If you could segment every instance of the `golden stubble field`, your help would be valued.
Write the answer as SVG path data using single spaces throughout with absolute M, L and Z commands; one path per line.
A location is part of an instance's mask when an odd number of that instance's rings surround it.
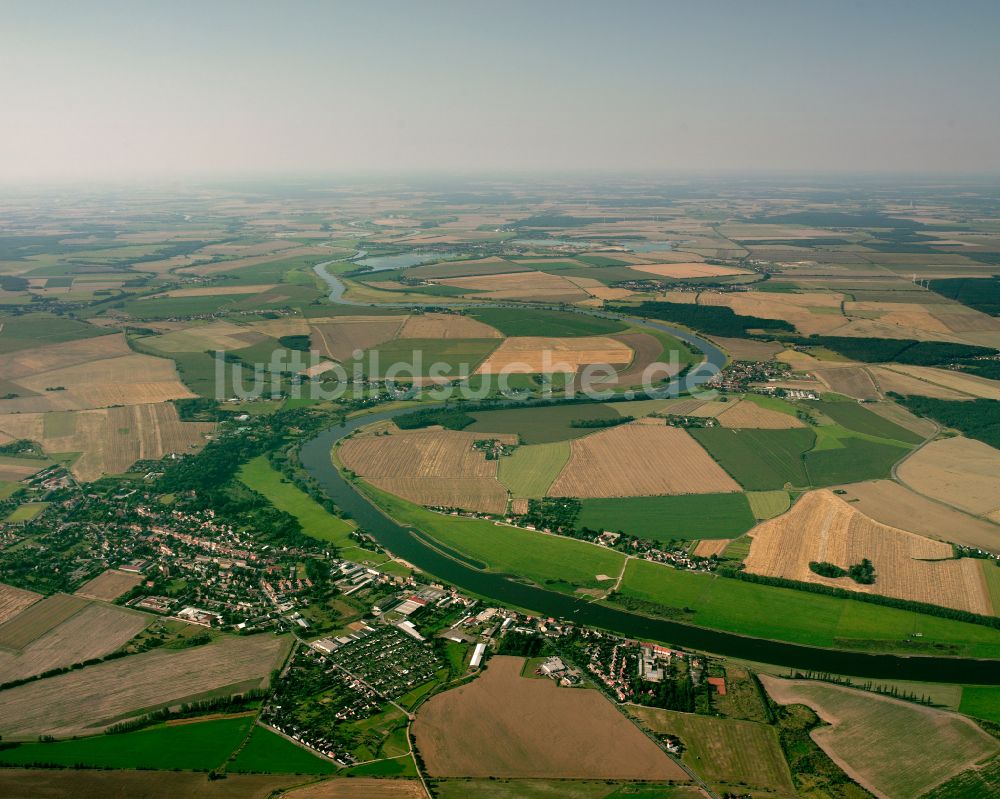
M 919 493 L 974 514 L 1000 522 L 1000 451 L 978 441 L 961 437 L 951 437 L 930 442 L 902 462 L 896 470 L 900 481 Z
M 2 583 L 0 583 L 0 624 L 2 624 L 42 598 L 40 594 L 22 589 Z
M 290 639 L 262 634 L 248 637 L 226 637 L 213 643 L 182 650 L 156 650 L 109 661 L 0 692 L 0 733 L 5 739 L 26 740 L 45 734 L 61 737 L 99 733 L 109 725 L 154 708 L 179 705 L 201 694 L 222 689 L 228 692 L 238 692 L 265 685 L 271 672 L 283 658 L 290 643 Z
M 495 374 L 503 372 L 510 374 L 530 374 L 548 372 L 574 372 L 580 367 L 588 364 L 629 365 L 633 360 L 633 350 L 624 342 L 612 337 L 595 336 L 568 338 L 542 337 L 509 337 L 481 363 L 476 374 Z
M 598 497 L 626 497 L 631 496 L 735 492 L 742 489 L 685 430 L 671 427 L 631 423 L 600 431 L 572 441 L 570 460 L 549 489 L 547 496 Z
M 992 603 L 977 559 L 953 559 L 951 545 L 877 522 L 865 516 L 830 491 L 824 489 L 807 493 L 787 513 L 759 525 L 750 532 L 753 540 L 750 552 L 744 562 L 749 573 L 840 587 L 846 590 L 924 602 L 985 615 L 993 615 Z M 865 558 L 874 564 L 877 581 L 872 585 L 857 584 L 848 577 L 827 578 L 814 573 L 809 567 L 809 562 L 828 562 L 845 569 Z
M 811 734 L 816 743 L 850 776 L 881 799 L 915 799 L 959 773 L 1000 752 L 1000 744 L 969 719 L 959 714 L 836 685 L 806 680 L 789 680 L 761 674 L 760 679 L 771 698 L 782 705 L 804 704 L 812 708 L 829 726 L 816 727 Z
M 338 452 L 343 464 L 377 487 L 421 505 L 458 507 L 498 514 L 506 511 L 507 489 L 497 480 L 498 460 L 486 460 L 484 453 L 473 448 L 474 441 L 493 438 L 508 444 L 517 444 L 517 435 L 506 434 L 472 433 L 447 430 L 429 430 L 414 432 L 394 432 L 390 435 L 363 435 L 344 441 Z
M 15 438 L 26 438 L 41 443 L 45 451 L 51 453 L 82 453 L 69 467 L 74 476 L 83 481 L 91 481 L 103 475 L 126 472 L 138 459 L 157 460 L 168 453 L 187 454 L 201 449 L 215 428 L 215 423 L 181 422 L 174 404 L 160 403 L 123 406 L 91 410 L 12 414 L 0 416 L 0 430 Z
M 520 677 L 524 659 L 494 655 L 482 675 L 471 682 L 433 697 L 421 707 L 411 731 L 431 777 L 542 777 L 550 779 L 632 779 L 688 781 L 685 773 L 620 713 L 598 690 L 578 688 L 560 688 L 553 681 Z
M 109 654 L 123 645 L 148 626 L 153 617 L 136 611 L 98 603 L 85 603 L 80 609 L 54 626 L 48 627 L 44 619 L 37 619 L 39 635 L 18 650 L 0 649 L 0 683 L 14 681 Z

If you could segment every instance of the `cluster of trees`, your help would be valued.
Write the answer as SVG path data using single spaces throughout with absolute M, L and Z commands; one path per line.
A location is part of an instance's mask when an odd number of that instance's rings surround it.
M 581 509 L 581 504 L 579 500 L 574 498 L 544 498 L 540 499 L 530 499 L 528 511 L 523 518 L 524 522 L 538 528 L 567 531 L 570 535 L 575 531 L 577 518 Z
M 809 567 L 811 571 L 822 576 L 830 578 L 837 578 L 848 576 L 855 582 L 861 584 L 873 584 L 875 580 L 875 572 L 873 564 L 869 559 L 865 558 L 860 563 L 852 565 L 847 570 L 829 562 L 810 562 Z
M 745 337 L 750 329 L 760 329 L 769 331 L 795 333 L 795 328 L 788 321 L 740 315 L 726 307 L 706 306 L 683 303 L 659 302 L 644 302 L 636 306 L 609 306 L 608 310 L 624 314 L 674 322 L 710 335 L 729 337 Z
M 461 409 L 454 407 L 444 407 L 419 410 L 395 417 L 395 423 L 401 429 L 415 429 L 438 425 L 450 430 L 461 430 L 473 423 L 475 419 Z
M 571 420 L 569 426 L 573 428 L 589 429 L 596 428 L 605 428 L 612 427 L 631 422 L 635 420 L 634 416 L 625 416 L 602 419 L 603 418 L 585 419 L 577 419 Z
M 921 396 L 903 396 L 890 392 L 891 397 L 915 414 L 930 418 L 944 426 L 958 430 L 968 437 L 976 439 L 996 448 L 1000 448 L 1000 401 L 985 399 L 951 401 Z

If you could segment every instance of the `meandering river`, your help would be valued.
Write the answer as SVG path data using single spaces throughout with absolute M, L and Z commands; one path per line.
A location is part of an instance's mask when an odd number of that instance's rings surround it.
M 642 639 L 649 639 L 717 654 L 788 667 L 868 678 L 890 678 L 920 681 L 977 684 L 1000 684 L 1000 661 L 916 655 L 869 654 L 786 643 L 703 628 L 691 624 L 651 618 L 529 584 L 501 574 L 477 570 L 448 557 L 420 540 L 411 530 L 388 517 L 339 473 L 330 456 L 335 443 L 359 427 L 409 411 L 405 408 L 367 414 L 321 432 L 301 447 L 302 466 L 316 479 L 332 500 L 393 554 L 454 586 L 495 600 L 499 604 L 531 609 L 541 614 Z M 690 333 L 661 323 L 629 318 L 634 323 L 666 332 L 702 350 L 710 367 L 722 368 L 727 356 L 714 344 Z M 715 368 L 693 369 L 680 379 L 672 391 L 695 389 L 715 372 Z M 320 266 L 315 269 L 331 286 L 331 300 L 342 303 L 343 283 Z

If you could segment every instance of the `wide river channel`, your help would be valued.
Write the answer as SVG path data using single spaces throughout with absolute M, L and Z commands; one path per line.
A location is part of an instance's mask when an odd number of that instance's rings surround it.
M 891 678 L 921 681 L 975 684 L 1000 684 L 1000 661 L 915 655 L 871 654 L 806 646 L 750 637 L 663 619 L 655 619 L 525 583 L 498 573 L 481 571 L 445 555 L 418 538 L 409 527 L 402 526 L 386 515 L 339 473 L 330 456 L 336 442 L 362 426 L 393 417 L 412 409 L 401 408 L 362 415 L 322 431 L 301 448 L 301 464 L 319 483 L 334 502 L 395 555 L 443 581 L 505 605 L 530 609 L 541 615 L 612 631 L 634 638 L 653 640 L 721 655 L 787 667 L 868 678 Z M 633 319 L 628 321 L 662 330 L 698 347 L 705 355 L 708 363 L 721 369 L 727 356 L 711 343 L 668 325 Z M 716 370 L 703 368 L 691 370 L 674 390 L 690 390 L 705 381 Z M 318 269 L 331 285 L 336 278 Z

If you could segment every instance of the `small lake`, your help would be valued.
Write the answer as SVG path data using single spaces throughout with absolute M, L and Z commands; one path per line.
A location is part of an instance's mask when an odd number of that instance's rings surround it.
M 645 241 L 641 242 L 635 241 L 624 241 L 619 244 L 636 253 L 655 252 L 662 252 L 671 250 L 673 245 L 672 241 Z
M 372 271 L 377 271 L 406 268 L 434 262 L 441 260 L 456 258 L 466 254 L 457 250 L 442 250 L 438 251 L 428 251 L 404 253 L 391 255 L 368 256 L 355 261 L 358 266 L 370 267 Z

